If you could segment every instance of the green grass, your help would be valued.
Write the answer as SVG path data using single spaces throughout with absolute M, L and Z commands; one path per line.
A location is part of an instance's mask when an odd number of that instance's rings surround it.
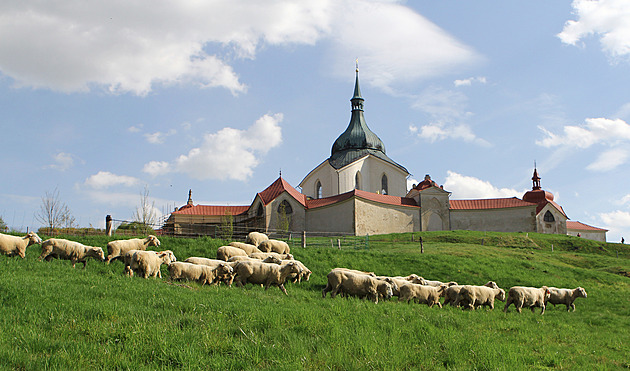
M 212 287 L 187 284 L 190 288 L 160 280 L 122 277 L 122 262 L 116 261 L 108 265 L 89 259 L 87 269 L 72 269 L 68 261 L 38 262 L 39 245 L 27 248 L 27 259 L 0 257 L 0 367 L 7 369 L 260 369 L 532 369 L 605 369 L 630 368 L 628 345 L 630 341 L 630 279 L 622 274 L 630 271 L 629 251 L 622 245 L 593 243 L 573 237 L 457 231 L 423 233 L 424 255 L 409 234 L 370 236 L 370 249 L 293 248 L 291 252 L 314 272 L 310 281 L 297 285 L 287 284 L 288 297 L 278 289 Z M 513 285 L 585 287 L 589 298 L 577 300 L 575 313 L 567 313 L 563 306 L 548 308 L 544 316 L 526 311 L 519 315 L 512 306 L 505 314 L 499 301 L 495 310 L 462 311 L 448 306 L 442 309 L 390 301 L 375 304 L 352 298 L 321 299 L 328 271 L 337 265 L 392 275 L 416 273 L 428 279 L 451 280 L 466 284 L 482 284 L 491 279 L 505 289 Z M 181 261 L 188 256 L 213 256 L 222 242 L 206 238 L 196 240 L 163 237 L 161 249 L 172 249 Z M 106 246 L 107 237 L 72 238 L 89 245 Z

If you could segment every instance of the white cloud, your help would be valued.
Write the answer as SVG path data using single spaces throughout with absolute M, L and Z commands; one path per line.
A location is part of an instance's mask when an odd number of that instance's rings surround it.
M 586 169 L 596 171 L 608 171 L 612 170 L 625 163 L 628 158 L 629 154 L 627 150 L 622 148 L 615 148 L 601 153 L 595 161 L 587 166 Z
M 622 198 L 620 203 L 623 205 L 628 204 L 626 203 L 630 203 L 630 194 L 628 194 L 623 197 Z
M 186 155 L 181 155 L 171 163 L 165 162 L 153 161 L 146 164 L 143 171 L 155 176 L 170 171 L 184 173 L 195 179 L 227 179 L 246 180 L 253 174 L 253 170 L 259 163 L 260 156 L 266 154 L 270 149 L 279 145 L 282 140 L 282 131 L 279 125 L 284 116 L 280 113 L 273 115 L 264 115 L 246 130 L 242 130 L 226 127 L 215 133 L 206 134 L 200 147 L 191 149 Z
M 175 134 L 178 132 L 174 129 L 172 129 L 165 133 L 160 132 L 150 133 L 144 134 L 145 138 L 146 138 L 147 142 L 154 144 L 160 144 L 164 143 L 167 137 Z
M 473 77 L 469 78 L 460 80 L 455 80 L 453 84 L 457 87 L 464 86 L 471 86 L 472 84 L 477 82 L 482 84 L 486 84 L 487 81 L 485 77 Z
M 593 35 L 599 36 L 600 42 L 603 50 L 611 57 L 626 57 L 630 56 L 630 22 L 627 21 L 630 17 L 630 3 L 626 0 L 601 0 L 597 1 L 589 0 L 574 0 L 572 4 L 577 20 L 568 20 L 565 24 L 563 30 L 557 35 L 564 44 L 577 45 L 581 40 Z
M 618 210 L 608 213 L 602 213 L 598 214 L 601 219 L 606 226 L 605 228 L 610 230 L 611 233 L 617 235 L 621 234 L 621 230 L 627 230 L 630 226 L 630 212 L 622 211 Z
M 465 199 L 488 198 L 497 198 L 516 197 L 521 198 L 526 191 L 518 191 L 514 189 L 506 188 L 498 188 L 494 186 L 489 182 L 473 177 L 462 175 L 448 170 L 446 180 L 444 184 L 444 189 L 452 193 L 452 199 Z
M 231 64 L 235 59 L 254 58 L 260 49 L 267 46 L 312 45 L 319 43 L 327 50 L 322 55 L 332 56 L 338 71 L 347 71 L 348 62 L 359 56 L 365 69 L 368 81 L 387 90 L 393 84 L 436 75 L 481 59 L 475 52 L 417 13 L 396 1 L 360 0 L 326 0 L 310 1 L 280 0 L 261 2 L 241 0 L 205 2 L 186 0 L 156 4 L 152 1 L 97 0 L 79 4 L 56 0 L 45 1 L 24 0 L 2 4 L 0 28 L 0 71 L 14 80 L 16 86 L 42 88 L 70 92 L 104 88 L 113 93 L 148 94 L 156 85 L 195 84 L 203 88 L 222 87 L 235 94 L 247 91 Z
M 142 171 L 149 174 L 154 177 L 159 175 L 163 175 L 168 173 L 171 171 L 171 167 L 169 163 L 164 161 L 152 161 L 146 164 L 145 164 Z
M 455 125 L 448 125 L 441 123 L 430 123 L 419 128 L 410 124 L 409 130 L 413 134 L 417 133 L 418 137 L 429 141 L 433 143 L 434 142 L 448 139 L 459 140 L 466 142 L 474 143 L 478 145 L 486 147 L 491 146 L 489 142 L 476 136 L 468 125 L 463 124 Z
M 130 126 L 127 130 L 132 133 L 136 133 L 140 132 L 143 126 L 143 124 L 139 124 L 138 126 Z
M 117 175 L 110 172 L 100 171 L 96 174 L 91 176 L 86 179 L 85 184 L 90 187 L 98 189 L 107 188 L 118 185 L 131 186 L 136 185 L 139 181 L 137 178 L 129 176 L 121 175 Z
M 74 156 L 68 153 L 61 152 L 53 156 L 55 163 L 48 166 L 50 168 L 57 169 L 55 170 L 65 171 L 72 167 L 74 164 Z
M 419 182 L 419 181 L 413 178 L 408 178 L 407 181 L 407 191 L 411 190 L 413 187 L 413 186 L 418 184 Z

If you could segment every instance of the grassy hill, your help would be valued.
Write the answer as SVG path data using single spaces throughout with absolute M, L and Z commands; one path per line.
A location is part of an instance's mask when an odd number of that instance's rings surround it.
M 68 261 L 38 262 L 39 245 L 28 248 L 26 259 L 0 257 L 0 367 L 7 369 L 92 369 L 96 368 L 171 369 L 256 369 L 424 369 L 447 368 L 465 369 L 562 368 L 630 368 L 627 345 L 630 341 L 630 254 L 626 245 L 598 243 L 574 237 L 457 231 L 414 234 L 400 234 L 369 237 L 369 247 L 333 249 L 326 238 L 310 240 L 307 249 L 294 246 L 291 251 L 314 272 L 310 281 L 297 285 L 287 284 L 288 297 L 278 289 L 210 287 L 195 284 L 177 285 L 161 280 L 122 277 L 122 262 L 116 261 L 109 265 L 90 260 L 86 269 L 72 269 Z M 526 311 L 518 315 L 512 306 L 506 314 L 500 301 L 493 310 L 463 311 L 449 306 L 442 309 L 388 301 L 377 304 L 356 299 L 320 297 L 330 268 L 341 266 L 373 271 L 379 274 L 396 275 L 419 274 L 426 278 L 480 285 L 491 279 L 507 290 L 512 285 L 574 287 L 583 286 L 589 298 L 576 300 L 576 312 L 568 314 L 562 306 L 548 308 L 544 316 Z M 210 239 L 182 239 L 163 237 L 161 248 L 173 250 L 180 261 L 190 256 L 214 256 L 222 241 Z M 67 237 L 89 245 L 106 246 L 108 237 Z M 420 253 L 418 238 L 423 237 L 424 254 Z

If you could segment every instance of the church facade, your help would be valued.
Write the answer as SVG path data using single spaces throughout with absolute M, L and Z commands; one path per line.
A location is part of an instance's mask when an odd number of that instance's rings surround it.
M 511 232 L 532 232 L 562 234 L 575 234 L 573 229 L 566 229 L 568 217 L 560 205 L 555 202 L 553 194 L 542 189 L 537 169 L 533 173 L 532 190 L 525 193 L 521 199 L 515 197 L 490 199 L 450 200 L 451 194 L 426 175 L 423 181 L 407 190 L 408 170 L 387 156 L 384 143 L 367 125 L 364 113 L 364 100 L 361 94 L 357 69 L 353 98 L 351 98 L 351 116 L 349 125 L 333 144 L 330 157 L 311 170 L 299 184 L 300 192 L 280 176 L 268 187 L 255 195 L 251 205 L 227 206 L 193 205 L 190 195 L 188 204 L 172 213 L 165 225 L 165 231 L 183 230 L 196 222 L 214 223 L 225 213 L 232 215 L 236 224 L 266 232 L 278 230 L 336 233 L 357 235 L 450 230 L 465 230 Z M 606 230 L 574 222 L 592 229 L 584 237 L 596 236 L 598 240 L 605 239 Z M 574 228 L 581 226 L 568 222 Z

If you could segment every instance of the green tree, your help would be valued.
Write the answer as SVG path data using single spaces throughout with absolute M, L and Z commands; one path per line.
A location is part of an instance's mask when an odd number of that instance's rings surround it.
M 290 206 L 287 201 L 282 201 L 278 208 L 278 228 L 279 232 L 287 235 L 290 227 L 291 217 L 289 210 Z
M 9 229 L 8 228 L 2 217 L 0 215 L 0 232 L 5 232 Z
M 234 226 L 233 225 L 233 216 L 231 212 L 226 208 L 226 210 L 224 214 L 221 218 L 220 235 L 222 239 L 227 241 L 232 239 Z

